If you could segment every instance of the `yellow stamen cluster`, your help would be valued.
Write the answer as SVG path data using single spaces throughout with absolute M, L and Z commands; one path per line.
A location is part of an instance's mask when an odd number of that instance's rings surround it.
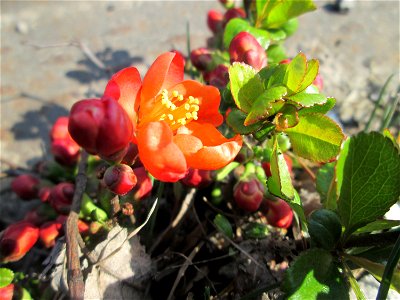
M 173 130 L 177 129 L 180 125 L 185 125 L 192 120 L 198 120 L 199 103 L 199 99 L 195 98 L 192 95 L 185 99 L 179 92 L 174 90 L 171 94 L 165 89 L 160 93 L 160 103 L 162 107 L 157 107 L 157 109 L 158 120 L 166 121 L 170 125 Z

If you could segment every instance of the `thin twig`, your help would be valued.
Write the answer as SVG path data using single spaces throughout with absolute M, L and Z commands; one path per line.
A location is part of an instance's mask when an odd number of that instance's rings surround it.
M 190 189 L 182 203 L 180 210 L 177 215 L 174 219 L 168 226 L 157 238 L 151 247 L 149 251 L 150 254 L 154 251 L 164 238 L 171 230 L 178 226 L 183 219 L 189 209 L 192 205 L 194 200 L 194 196 L 197 189 L 193 188 L 191 189 Z
M 309 168 L 303 160 L 297 156 L 294 155 L 290 153 L 287 154 L 292 158 L 295 158 L 310 177 L 315 183 L 316 179 L 316 176 L 313 171 Z
M 79 211 L 80 211 L 82 197 L 86 187 L 87 179 L 86 174 L 88 154 L 84 151 L 82 151 L 81 158 L 75 183 L 75 190 L 71 207 L 71 210 L 66 223 L 66 248 L 68 272 L 68 281 L 69 291 L 71 299 L 78 300 L 83 299 L 84 295 L 84 287 L 85 289 L 79 258 L 79 248 L 78 237 L 79 233 L 78 228 Z
M 192 260 L 195 256 L 200 250 L 204 244 L 204 241 L 202 241 L 195 247 L 187 258 L 186 262 L 185 263 L 180 269 L 174 283 L 172 288 L 167 299 L 168 300 L 172 299 L 173 297 L 173 295 L 181 279 L 184 275 L 187 269 L 192 262 Z
M 114 223 L 117 223 L 117 216 L 120 211 L 121 211 L 120 200 L 118 195 L 116 195 L 109 201 L 111 202 L 112 212 L 112 219 Z
M 229 213 L 226 212 L 216 207 L 211 203 L 210 202 L 206 197 L 203 197 L 203 201 L 208 205 L 209 205 L 211 209 L 212 209 L 218 213 L 219 213 L 225 216 L 230 217 L 234 219 L 238 218 L 237 217 L 236 215 Z

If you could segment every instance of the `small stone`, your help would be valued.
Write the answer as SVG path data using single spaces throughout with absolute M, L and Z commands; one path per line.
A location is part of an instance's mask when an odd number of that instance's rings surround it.
M 25 35 L 26 34 L 29 32 L 29 26 L 26 22 L 22 21 L 18 21 L 15 28 L 17 32 Z

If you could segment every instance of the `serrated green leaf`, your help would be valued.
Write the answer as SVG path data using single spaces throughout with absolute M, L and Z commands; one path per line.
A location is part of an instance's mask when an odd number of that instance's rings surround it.
M 286 272 L 282 287 L 287 299 L 295 300 L 312 299 L 349 299 L 349 293 L 347 285 L 340 272 L 331 254 L 327 251 L 316 248 L 304 252 L 295 260 L 293 264 Z
M 264 21 L 268 16 L 268 15 L 274 6 L 278 4 L 280 2 L 277 0 L 257 0 L 259 1 L 255 1 L 256 7 L 257 18 L 256 23 L 256 27 L 261 27 Z
M 381 264 L 371 261 L 365 258 L 364 258 L 348 255 L 345 256 L 354 263 L 361 267 L 365 269 L 379 281 L 381 281 L 384 272 L 385 266 Z M 400 293 L 400 269 L 396 268 L 394 271 L 390 287 L 391 288 L 395 290 L 399 293 Z
M 286 38 L 286 36 L 287 36 L 285 31 L 281 29 L 268 29 L 267 31 L 271 40 L 276 42 L 282 40 Z
M 279 148 L 278 142 L 275 137 L 273 150 L 271 155 L 270 162 L 271 175 L 268 179 L 267 184 L 269 192 L 274 195 L 280 198 L 287 200 L 292 200 L 294 197 L 294 188 L 292 184 L 290 173 L 285 159 L 284 158 L 283 154 Z
M 337 156 L 339 152 L 341 143 L 344 137 L 341 129 L 336 123 L 326 116 L 318 113 L 310 113 L 300 117 L 299 122 L 296 126 L 285 130 L 291 141 L 294 152 L 301 157 L 317 162 L 328 162 Z
M 282 107 L 285 102 L 277 100 L 282 100 L 282 98 L 287 92 L 286 88 L 282 86 L 277 86 L 279 87 L 274 87 L 267 90 L 260 95 L 252 105 L 251 109 L 245 120 L 244 125 L 247 126 L 253 124 L 266 118 L 275 113 L 274 109 L 278 109 L 277 108 L 278 103 L 272 104 L 274 102 L 280 102 Z
M 225 28 L 223 39 L 224 48 L 229 49 L 230 44 L 232 40 L 235 36 L 241 32 L 247 32 L 254 36 L 257 40 L 260 45 L 265 49 L 267 49 L 270 43 L 270 39 L 269 34 L 266 30 L 258 29 L 250 25 L 245 19 L 235 18 L 230 20 L 227 24 Z
M 299 53 L 295 58 L 293 58 L 291 62 L 287 65 L 287 69 L 285 75 L 284 82 L 290 91 L 289 95 L 297 92 L 300 91 L 301 86 L 306 74 L 307 70 L 307 60 L 304 54 L 303 53 Z
M 332 185 L 334 180 L 334 169 L 336 163 L 332 162 L 333 163 L 328 163 L 321 167 L 318 171 L 316 175 L 316 188 L 320 196 L 321 203 L 322 203 L 324 208 L 328 209 L 335 210 L 337 206 L 335 198 L 328 197 L 329 193 L 331 193 L 332 189 Z
M 313 0 L 298 0 L 294 1 L 279 1 L 279 3 L 273 6 L 263 23 L 263 28 L 278 28 L 285 23 L 290 19 L 291 19 L 307 12 L 312 11 L 316 9 L 316 7 L 312 1 Z
M 244 135 L 250 134 L 257 131 L 261 128 L 262 124 L 261 123 L 257 123 L 247 126 L 243 125 L 246 118 L 247 114 L 237 109 L 231 109 L 233 110 L 229 113 L 226 121 L 228 125 L 232 128 L 234 132 L 239 134 Z
M 398 201 L 400 193 L 400 159 L 399 152 L 393 144 L 391 140 L 376 132 L 362 133 L 346 140 L 340 153 L 336 166 L 337 192 L 339 196 L 338 205 L 339 214 L 346 229 L 347 236 L 357 229 L 371 222 L 384 215 L 390 208 L 394 204 Z
M 233 231 L 232 227 L 230 223 L 226 217 L 220 214 L 217 214 L 214 219 L 214 224 L 220 232 L 221 232 L 227 236 L 227 237 L 232 239 L 233 237 Z
M 253 133 L 254 138 L 260 142 L 261 142 L 265 141 L 268 137 L 269 133 L 273 131 L 275 129 L 275 125 L 273 123 L 269 122 L 268 122 L 264 124 L 263 124 L 261 128 Z
M 295 104 L 301 107 L 311 107 L 315 105 L 322 105 L 326 103 L 327 101 L 327 97 L 322 94 L 316 94 L 303 92 L 299 92 L 290 96 L 284 97 L 289 100 Z
M 299 116 L 300 116 L 311 113 L 318 113 L 325 114 L 328 112 L 334 107 L 336 103 L 336 99 L 334 98 L 330 98 L 328 97 L 325 103 L 320 105 L 321 104 L 317 104 L 310 107 L 305 107 L 299 110 Z
M 318 74 L 319 68 L 319 61 L 315 59 L 310 59 L 312 60 L 308 60 L 307 63 L 306 73 L 299 89 L 298 92 L 305 90 L 308 87 L 313 83 L 315 79 Z
M 235 102 L 238 108 L 243 111 L 249 113 L 253 104 L 259 95 L 263 93 L 264 89 L 261 79 L 257 73 L 252 67 L 245 64 L 239 63 L 235 63 L 229 67 L 230 88 Z
M 14 277 L 14 272 L 11 270 L 7 268 L 0 268 L 0 288 L 2 288 L 8 286 L 13 281 Z
M 389 220 L 383 219 L 381 220 L 377 220 L 373 222 L 372 222 L 365 226 L 360 228 L 355 231 L 355 234 L 368 233 L 375 231 L 385 230 L 390 229 L 394 227 L 400 226 L 400 221 L 398 220 Z
M 288 66 L 287 64 L 280 64 L 269 68 L 265 68 L 260 71 L 259 74 L 267 90 L 268 89 L 276 86 L 280 86 L 285 85 L 284 81 L 286 73 Z

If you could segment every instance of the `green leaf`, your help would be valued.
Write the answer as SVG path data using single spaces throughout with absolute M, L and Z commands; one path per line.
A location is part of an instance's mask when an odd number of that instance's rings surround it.
M 299 110 L 298 114 L 300 116 L 311 113 L 318 113 L 325 114 L 331 110 L 334 107 L 336 103 L 336 100 L 337 99 L 328 97 L 326 100 L 326 102 L 322 104 L 316 104 L 310 107 L 305 107 Z
M 366 300 L 366 298 L 360 287 L 351 270 L 347 265 L 345 262 L 342 262 L 345 275 L 346 275 L 347 279 L 349 282 L 355 295 L 357 300 Z
M 251 223 L 250 222 L 246 228 L 245 227 L 244 233 L 245 237 L 249 239 L 261 239 L 266 237 L 270 234 L 269 229 L 267 225 L 255 222 Z
M 0 288 L 2 288 L 8 286 L 13 281 L 14 277 L 14 272 L 11 270 L 7 268 L 0 268 Z
M 343 224 L 346 229 L 347 236 L 359 228 L 383 216 L 390 208 L 394 204 L 398 201 L 400 193 L 400 157 L 398 151 L 390 139 L 386 138 L 380 133 L 372 132 L 370 133 L 361 133 L 351 138 L 347 139 L 339 156 L 337 163 L 336 169 L 338 201 L 338 208 Z
M 290 173 L 282 152 L 280 151 L 278 143 L 276 137 L 274 137 L 274 145 L 270 160 L 271 175 L 268 179 L 267 184 L 269 192 L 274 195 L 281 198 L 286 200 L 290 200 L 294 198 L 294 190 L 291 179 Z
M 244 125 L 244 124 L 247 114 L 237 109 L 231 109 L 233 110 L 229 113 L 226 121 L 228 125 L 232 128 L 234 132 L 239 134 L 244 135 L 250 134 L 257 131 L 262 125 L 263 124 L 257 123 L 247 126 Z
M 304 212 L 301 199 L 297 191 L 294 188 L 294 196 L 293 200 L 289 201 L 285 199 L 295 213 L 298 218 L 300 222 L 302 231 L 308 232 L 308 226 L 307 219 Z
M 267 90 L 260 95 L 252 105 L 251 109 L 245 120 L 244 125 L 248 126 L 264 119 L 275 113 L 276 105 L 281 104 L 278 110 L 283 106 L 284 102 L 277 100 L 282 100 L 282 98 L 287 92 L 286 88 L 282 86 L 277 86 L 279 87 L 274 87 Z
M 265 49 L 267 49 L 270 43 L 270 39 L 269 34 L 266 30 L 258 29 L 250 25 L 245 19 L 235 18 L 230 20 L 227 24 L 225 28 L 223 39 L 224 48 L 229 49 L 230 44 L 232 40 L 235 36 L 241 32 L 247 32 L 254 36 L 257 40 L 260 45 Z
M 217 214 L 214 219 L 214 224 L 220 232 L 221 232 L 231 239 L 233 238 L 233 231 L 232 227 L 230 223 L 226 217 L 220 214 Z
M 306 73 L 304 77 L 298 92 L 304 90 L 311 85 L 314 81 L 318 74 L 319 68 L 319 61 L 315 59 L 310 59 L 312 60 L 308 60 L 307 63 Z
M 318 171 L 316 175 L 316 188 L 320 196 L 321 202 L 324 208 L 328 209 L 335 210 L 337 206 L 336 201 L 336 197 L 329 197 L 329 194 L 336 190 L 336 188 L 332 189 L 334 178 L 334 172 L 335 164 L 334 162 L 328 163 L 321 167 Z
M 300 92 L 284 98 L 289 100 L 295 104 L 301 107 L 311 107 L 315 105 L 322 105 L 326 103 L 327 101 L 327 97 L 322 94 L 312 94 L 304 92 Z
M 291 92 L 290 94 L 293 94 L 300 90 L 301 87 L 307 71 L 307 60 L 304 54 L 303 53 L 299 53 L 288 65 L 285 75 L 284 82 L 288 88 Z
M 287 299 L 295 300 L 312 299 L 349 299 L 348 287 L 339 270 L 331 254 L 327 251 L 316 248 L 304 252 L 295 260 L 293 264 L 286 272 L 282 287 Z
M 279 1 L 279 3 L 273 6 L 267 16 L 263 24 L 263 28 L 277 28 L 287 22 L 288 20 L 310 11 L 316 10 L 316 7 L 312 1 L 313 0 L 301 0 L 291 1 Z
M 270 45 L 267 50 L 267 56 L 269 66 L 271 64 L 278 63 L 283 60 L 287 57 L 284 47 L 280 44 L 273 44 L 275 45 Z
M 282 40 L 286 38 L 286 36 L 287 36 L 285 31 L 281 29 L 268 29 L 267 31 L 271 40 L 276 42 Z
M 365 258 L 358 257 L 356 256 L 346 255 L 345 257 L 350 260 L 357 265 L 365 269 L 379 281 L 381 282 L 385 267 L 383 264 L 376 263 Z M 392 279 L 390 287 L 400 293 L 400 270 L 399 268 L 395 268 Z
M 268 16 L 268 15 L 274 6 L 278 4 L 280 2 L 277 0 L 257 0 L 259 1 L 255 1 L 256 7 L 257 18 L 256 21 L 256 27 L 260 27 Z
M 400 221 L 398 220 L 389 220 L 383 219 L 381 220 L 377 220 L 373 222 L 372 222 L 365 226 L 360 228 L 355 231 L 355 234 L 368 233 L 375 231 L 385 230 L 390 229 L 394 227 L 400 226 Z
M 291 141 L 294 152 L 301 157 L 317 162 L 327 162 L 336 157 L 339 152 L 341 143 L 344 137 L 341 129 L 336 123 L 326 116 L 318 113 L 310 113 L 300 117 L 299 122 L 296 126 L 285 130 Z
M 229 67 L 230 88 L 235 102 L 239 109 L 245 112 L 249 112 L 251 109 L 253 103 L 264 90 L 262 82 L 258 74 L 252 67 L 242 63 L 235 63 Z
M 253 133 L 254 138 L 260 142 L 261 142 L 265 141 L 268 137 L 269 134 L 275 129 L 275 125 L 272 123 L 268 122 L 264 124 L 263 124 L 262 128 Z

